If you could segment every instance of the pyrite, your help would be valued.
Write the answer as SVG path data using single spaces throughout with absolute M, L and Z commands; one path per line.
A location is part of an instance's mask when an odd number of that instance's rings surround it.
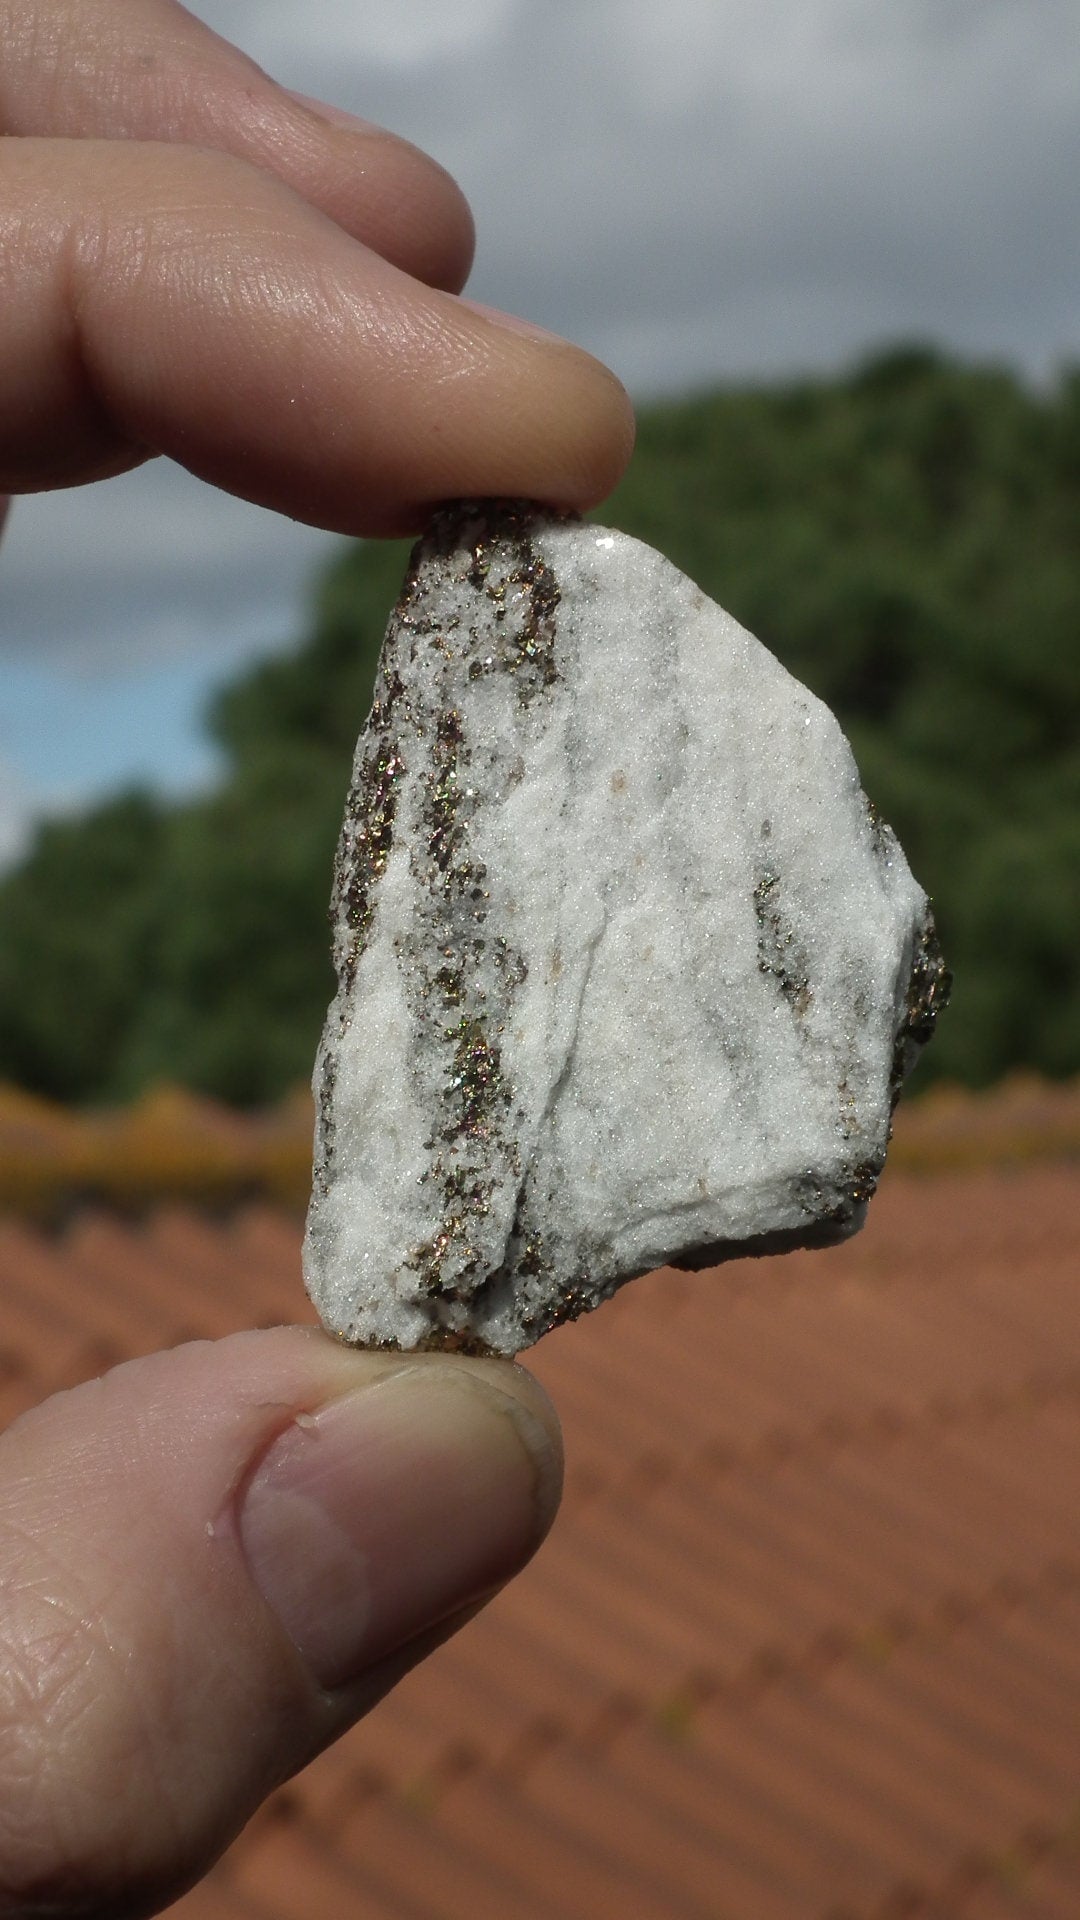
M 648 1269 L 837 1240 L 859 1227 L 882 1167 L 896 1094 L 948 991 L 928 903 L 893 836 L 864 798 L 852 754 L 833 716 L 742 628 L 656 552 L 622 534 L 511 504 L 483 503 L 441 512 L 418 547 L 384 642 L 373 709 L 359 742 L 338 855 L 332 911 L 337 988 L 316 1062 L 316 1169 L 304 1251 L 307 1286 L 327 1327 L 354 1343 L 515 1352 Z

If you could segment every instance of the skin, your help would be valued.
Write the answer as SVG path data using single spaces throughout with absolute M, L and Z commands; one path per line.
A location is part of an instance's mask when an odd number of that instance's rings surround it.
M 0 488 L 10 493 L 87 482 L 165 452 L 213 483 L 311 523 L 362 535 L 412 530 L 432 501 L 482 492 L 533 496 L 559 504 L 590 505 L 609 492 L 628 459 L 633 429 L 627 398 L 612 375 L 570 345 L 505 328 L 456 299 L 471 264 L 474 231 L 466 205 L 449 177 L 405 142 L 298 101 L 169 0 L 0 0 L 0 130 L 0 220 Z
M 557 1421 L 538 1385 L 508 1363 L 351 1353 L 310 1329 L 286 1328 L 186 1347 L 132 1363 L 37 1408 L 0 1437 L 0 1916 L 156 1913 L 202 1874 L 268 1792 L 350 1724 L 526 1561 L 552 1520 L 561 1480 Z M 474 245 L 471 218 L 458 188 L 434 162 L 385 132 L 289 94 L 170 0 L 0 0 L 0 489 L 9 494 L 85 483 L 166 453 L 209 482 L 302 520 L 355 535 L 418 529 L 434 501 L 500 493 L 586 508 L 608 493 L 629 459 L 633 423 L 622 387 L 587 354 L 460 300 Z

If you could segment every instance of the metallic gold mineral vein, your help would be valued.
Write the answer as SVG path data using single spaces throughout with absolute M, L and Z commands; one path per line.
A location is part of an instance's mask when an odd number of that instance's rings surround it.
M 728 724 L 709 684 L 686 691 L 680 623 L 711 620 L 712 656 L 736 677 L 744 643 L 756 649 L 761 698 L 776 701 L 777 728 L 813 728 L 828 763 L 822 805 L 838 833 L 853 793 L 848 860 L 871 901 L 895 900 L 892 938 L 911 956 L 899 1017 L 886 1032 L 878 1124 L 851 1024 L 881 1019 L 856 984 L 847 1003 L 804 941 L 809 900 L 798 847 L 767 796 L 756 827 L 722 814 L 714 831 L 761 842 L 750 851 L 749 909 L 760 987 L 738 986 L 753 1020 L 785 1015 L 771 1045 L 796 1049 L 795 1072 L 831 1081 L 833 1147 L 788 1176 L 788 1202 L 759 1230 L 728 1238 L 724 1218 L 694 1246 L 674 1233 L 670 1256 L 693 1266 L 705 1257 L 827 1239 L 852 1228 L 874 1189 L 883 1163 L 890 1105 L 950 990 L 928 903 L 912 881 L 894 836 L 860 794 L 847 748 L 830 718 L 724 615 L 648 548 L 519 502 L 466 503 L 439 512 L 415 553 L 385 641 L 373 707 L 360 746 L 339 843 L 331 908 L 338 987 L 320 1053 L 313 1223 L 336 1183 L 342 1047 L 356 1048 L 360 964 L 376 936 L 391 947 L 410 1031 L 399 1048 L 428 1128 L 418 1185 L 431 1199 L 424 1236 L 402 1247 L 389 1283 L 402 1306 L 423 1309 L 413 1344 L 489 1350 L 483 1332 L 508 1300 L 516 1345 L 587 1308 L 652 1261 L 606 1250 L 592 1273 L 593 1226 L 566 1238 L 552 1181 L 580 1171 L 553 1148 L 542 1192 L 537 1187 L 535 1125 L 549 1125 L 568 1067 L 548 1089 L 519 1085 L 520 1005 L 543 920 L 524 933 L 505 901 L 495 918 L 484 853 L 505 798 L 537 755 L 557 699 L 572 716 L 571 780 L 629 807 L 636 781 L 635 752 L 655 767 L 643 813 L 619 814 L 648 839 L 652 816 L 675 798 L 699 730 Z M 666 664 L 659 668 L 642 612 L 643 685 L 656 686 L 656 671 L 675 676 L 664 698 L 675 717 L 668 759 L 649 734 L 649 714 L 635 714 L 613 771 L 593 773 L 591 756 L 605 754 L 605 697 L 578 688 L 603 683 L 604 647 L 567 654 L 561 635 L 565 561 L 587 616 L 602 623 L 604 565 L 658 600 Z M 749 1081 L 746 1114 L 767 1151 L 770 1128 L 800 1124 L 780 1102 L 769 1122 Z M 671 1217 L 713 1201 L 714 1178 L 695 1177 Z M 499 679 L 513 691 L 485 732 L 483 682 Z M 560 933 L 542 967 L 546 992 L 559 993 L 565 953 Z M 578 1015 L 596 947 L 578 928 Z M 869 977 L 867 936 L 852 927 L 852 983 Z M 387 929 L 378 916 L 392 862 L 399 905 Z M 633 867 L 663 898 L 664 873 L 649 871 L 634 842 Z M 320 1261 L 341 1231 L 308 1237 Z M 615 1008 L 624 994 L 608 963 L 607 995 Z M 774 777 L 781 807 L 787 765 L 780 751 Z M 723 761 L 705 775 L 723 796 Z M 772 753 L 767 717 L 756 753 Z M 722 1037 L 716 1070 L 730 1071 Z M 639 991 L 652 992 L 647 966 Z

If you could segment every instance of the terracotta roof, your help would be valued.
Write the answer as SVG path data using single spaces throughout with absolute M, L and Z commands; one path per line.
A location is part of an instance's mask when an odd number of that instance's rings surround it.
M 1075 1920 L 1080 1908 L 1080 1296 L 1075 1280 L 1080 1188 L 1074 1164 L 1042 1164 L 928 1180 L 888 1173 L 863 1236 L 839 1249 L 640 1281 L 590 1319 L 550 1336 L 528 1359 L 564 1412 L 568 1454 L 567 1506 L 539 1559 L 492 1608 L 415 1673 L 360 1727 L 271 1801 L 204 1884 L 172 1910 L 185 1920 L 845 1920 Z M 58 1238 L 9 1217 L 0 1226 L 0 1417 L 118 1357 L 188 1336 L 305 1315 L 294 1219 L 259 1204 L 216 1224 L 186 1209 L 159 1209 L 137 1224 L 86 1212 Z
M 130 1210 L 165 1200 L 222 1208 L 254 1195 L 302 1211 L 310 1188 L 314 1108 L 309 1090 L 299 1087 L 275 1108 L 242 1114 L 179 1087 L 155 1086 L 127 1109 L 75 1113 L 0 1082 L 0 1207 L 54 1225 L 76 1206 L 95 1202 Z M 1080 1078 L 1052 1083 L 1032 1074 L 1017 1073 L 987 1094 L 942 1084 L 900 1106 L 889 1161 L 894 1170 L 936 1173 L 996 1165 L 1016 1166 L 1047 1158 L 1080 1155 Z

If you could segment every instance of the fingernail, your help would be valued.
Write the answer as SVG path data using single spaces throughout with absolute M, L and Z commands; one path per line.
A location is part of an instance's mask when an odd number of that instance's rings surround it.
M 353 1682 L 373 1663 L 496 1587 L 518 1569 L 546 1532 L 557 1503 L 562 1470 L 558 1450 L 541 1417 L 513 1391 L 504 1391 L 465 1362 L 413 1363 L 298 1420 L 273 1443 L 246 1490 L 239 1519 L 241 1538 L 254 1581 L 321 1685 L 330 1688 Z
M 384 130 L 376 124 L 316 98 L 291 89 L 285 89 L 292 99 L 329 125 L 360 133 L 378 133 Z
M 524 336 L 565 345 L 573 344 L 560 335 L 529 321 L 459 295 L 459 304 L 463 307 L 505 330 Z

